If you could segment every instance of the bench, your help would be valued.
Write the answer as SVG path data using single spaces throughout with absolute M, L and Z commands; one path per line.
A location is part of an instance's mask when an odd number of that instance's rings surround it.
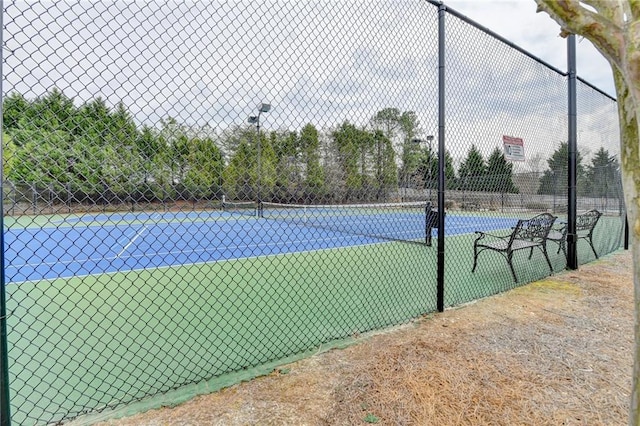
M 514 269 L 512 260 L 514 252 L 521 250 L 530 249 L 529 260 L 532 256 L 534 247 L 541 250 L 549 267 L 551 272 L 554 272 L 546 248 L 547 239 L 557 217 L 548 213 L 544 213 L 529 219 L 520 219 L 510 234 L 501 236 L 491 234 L 479 231 L 475 233 L 480 235 L 474 240 L 474 260 L 472 272 L 476 271 L 478 255 L 484 251 L 490 250 L 501 254 L 507 261 L 515 282 L 517 283 L 517 277 Z
M 599 258 L 593 243 L 593 232 L 602 214 L 602 213 L 595 209 L 593 209 L 576 216 L 576 242 L 580 239 L 585 239 L 589 244 L 596 258 Z M 565 222 L 560 228 L 551 230 L 547 239 L 556 243 L 559 245 L 558 252 L 559 253 L 561 248 L 566 258 L 566 247 L 567 225 Z

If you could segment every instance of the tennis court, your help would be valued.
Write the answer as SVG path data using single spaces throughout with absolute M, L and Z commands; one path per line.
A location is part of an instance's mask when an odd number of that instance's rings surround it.
M 224 375 L 316 349 L 323 343 L 410 320 L 435 309 L 437 248 L 423 245 L 425 234 L 424 205 L 408 205 L 341 208 L 267 206 L 258 218 L 256 210 L 75 215 L 31 219 L 30 226 L 22 226 L 19 220 L 10 224 L 5 235 L 7 252 L 8 329 L 15 342 L 9 349 L 10 379 L 13 403 L 23 408 L 13 418 L 19 423 L 45 418 L 55 421 L 71 415 L 81 415 L 86 407 L 118 407 L 149 396 L 205 381 L 212 389 L 225 385 Z M 471 276 L 473 230 L 508 230 L 517 220 L 517 216 L 476 216 L 452 212 L 445 217 L 448 246 L 446 300 L 448 306 L 499 292 L 513 286 L 506 263 L 489 261 Z M 539 253 L 513 261 L 525 281 L 541 278 L 549 271 Z M 555 271 L 564 268 L 562 254 L 550 253 Z M 462 270 L 467 278 L 459 279 Z
M 276 220 L 225 212 L 179 214 L 172 213 L 80 216 L 60 217 L 54 227 L 9 227 L 7 247 L 28 259 L 40 259 L 44 265 L 8 265 L 9 333 L 22 337 L 10 348 L 12 396 L 35 418 L 60 418 L 68 413 L 82 414 L 83 407 L 95 405 L 112 407 L 214 377 L 313 349 L 319 344 L 361 332 L 396 324 L 435 310 L 436 248 L 407 243 L 324 229 L 315 224 Z M 499 292 L 512 285 L 506 265 L 488 263 L 469 279 L 478 284 L 470 288 L 459 277 L 461 270 L 468 270 L 470 252 L 454 252 L 447 257 L 447 283 L 447 305 Z M 469 233 L 480 224 L 506 230 L 517 220 L 513 217 L 482 217 L 448 214 L 446 219 L 449 247 L 471 247 L 474 235 Z M 537 253 L 531 261 L 522 258 L 523 279 L 536 279 L 545 275 L 544 261 Z M 424 236 L 424 221 L 417 212 L 403 215 L 416 225 L 416 240 Z M 563 269 L 562 255 L 551 254 L 555 270 Z M 54 243 L 50 257 L 40 248 L 51 239 Z M 349 265 L 348 271 L 334 269 L 335 264 Z M 366 225 L 367 232 L 380 223 Z M 345 219 L 339 215 L 333 226 Z M 71 249 L 76 256 L 65 255 Z
M 266 208 L 259 219 L 253 210 L 176 213 L 172 212 L 82 215 L 31 218 L 27 227 L 18 220 L 9 224 L 5 236 L 8 264 L 6 269 L 10 336 L 20 336 L 9 349 L 11 385 L 15 405 L 30 408 L 17 413 L 14 421 L 45 418 L 57 419 L 72 413 L 80 415 L 85 406 L 116 406 L 175 388 L 309 350 L 319 344 L 407 320 L 435 309 L 436 249 L 415 243 L 425 239 L 424 206 L 408 209 L 404 204 L 400 210 L 381 206 L 339 210 Z M 460 235 L 471 232 L 477 217 L 450 214 L 446 219 L 448 233 Z M 481 220 L 496 229 L 510 227 L 515 218 L 499 217 Z M 350 264 L 347 280 L 333 265 Z M 388 304 L 381 310 L 380 300 Z
M 319 207 L 313 206 L 296 207 L 267 204 L 260 219 L 250 208 L 243 212 L 137 213 L 70 216 L 48 221 L 47 227 L 27 227 L 11 226 L 6 233 L 7 258 L 11 260 L 6 269 L 7 282 L 21 282 L 118 272 L 227 260 L 374 244 L 391 240 L 421 242 L 425 237 L 424 205 L 417 204 L 334 206 Z M 518 220 L 511 217 L 478 217 L 449 214 L 445 219 L 447 235 L 472 234 L 480 222 L 483 230 L 507 229 Z

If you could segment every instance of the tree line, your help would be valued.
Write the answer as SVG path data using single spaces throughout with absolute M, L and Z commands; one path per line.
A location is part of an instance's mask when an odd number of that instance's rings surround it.
M 429 140 L 421 139 L 423 132 L 414 112 L 388 108 L 379 111 L 363 126 L 345 121 L 329 130 L 321 131 L 309 123 L 299 131 L 271 131 L 258 133 L 253 126 L 232 126 L 220 132 L 206 127 L 192 128 L 172 118 L 162 119 L 158 126 L 138 126 L 122 102 L 111 109 L 101 97 L 78 105 L 60 91 L 55 89 L 40 97 L 31 100 L 14 92 L 3 100 L 4 178 L 17 185 L 29 185 L 50 190 L 61 201 L 71 196 L 78 201 L 90 203 L 130 200 L 150 202 L 172 200 L 220 200 L 223 195 L 230 200 L 256 200 L 284 202 L 355 202 L 390 201 L 398 198 L 398 188 L 437 188 L 438 164 L 436 151 Z M 445 172 L 448 189 L 510 193 L 520 192 L 513 179 L 513 164 L 507 161 L 497 146 L 486 160 L 473 144 L 457 170 L 450 152 L 445 152 Z M 617 181 L 618 162 L 602 147 L 587 167 L 578 156 L 578 177 L 582 195 L 604 196 Z M 549 167 L 540 178 L 539 193 L 566 193 L 566 143 L 562 143 L 547 161 Z

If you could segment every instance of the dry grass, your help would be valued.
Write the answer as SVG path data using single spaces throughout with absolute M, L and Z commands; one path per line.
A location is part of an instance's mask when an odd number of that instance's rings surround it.
M 130 418 L 106 422 L 101 425 L 352 425 L 372 423 L 395 425 L 616 425 L 626 423 L 631 376 L 633 335 L 633 296 L 630 253 L 621 253 L 580 268 L 579 272 L 568 272 L 461 308 L 430 316 L 398 329 L 371 337 L 344 350 L 335 350 L 285 366 L 268 376 L 239 384 L 210 395 L 201 396 L 179 406 L 150 411 Z

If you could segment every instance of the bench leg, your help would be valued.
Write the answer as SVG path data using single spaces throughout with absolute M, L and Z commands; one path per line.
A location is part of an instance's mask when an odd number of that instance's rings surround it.
M 594 254 L 597 260 L 599 257 L 596 251 L 591 238 L 590 236 L 588 239 L 588 241 Z
M 546 245 L 543 245 L 542 248 L 543 253 L 546 260 L 550 269 L 550 272 L 553 273 L 553 269 L 547 252 Z
M 477 266 L 477 258 L 478 254 L 477 250 L 477 246 L 478 245 L 474 244 L 474 261 L 472 269 L 472 273 L 476 271 L 475 270 Z
M 517 283 L 517 278 L 513 265 L 512 260 L 513 252 L 509 252 L 506 257 L 513 277 L 514 278 L 514 282 Z

